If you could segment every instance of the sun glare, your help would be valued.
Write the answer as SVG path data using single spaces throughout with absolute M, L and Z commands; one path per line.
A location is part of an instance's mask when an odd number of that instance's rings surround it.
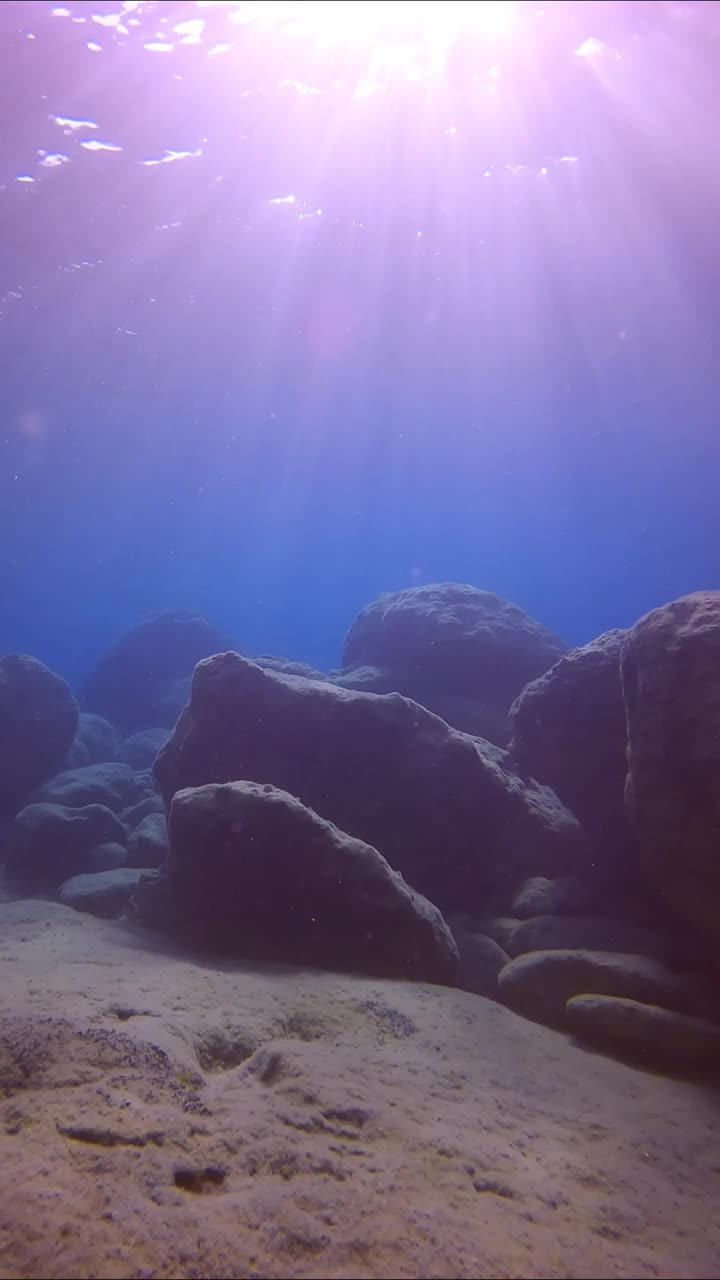
M 495 34 L 505 34 L 512 22 L 512 7 L 509 0 L 317 0 L 307 3 L 301 1 L 293 6 L 280 5 L 282 9 L 294 9 L 298 20 L 314 26 L 320 34 L 326 32 L 348 41 L 374 33 L 382 35 L 390 32 L 399 36 L 422 30 L 428 35 L 443 36 L 469 25 Z
M 233 12 L 232 20 L 239 23 L 253 23 L 257 27 L 295 34 L 311 40 L 321 48 L 329 46 L 362 47 L 382 59 L 393 47 L 422 48 L 428 68 L 440 69 L 446 49 L 466 32 L 485 37 L 490 41 L 508 37 L 513 25 L 514 16 L 512 0 L 295 0 L 258 0 Z

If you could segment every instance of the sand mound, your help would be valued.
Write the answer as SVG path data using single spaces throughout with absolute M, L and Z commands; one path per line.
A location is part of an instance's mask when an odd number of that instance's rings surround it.
M 717 1213 L 720 1095 L 703 1086 L 656 1077 L 584 1051 L 557 1034 L 470 993 L 288 969 L 245 969 L 184 958 L 152 938 L 44 901 L 0 903 L 2 998 L 0 1005 L 0 1277 L 482 1277 L 720 1277 L 720 1224 Z

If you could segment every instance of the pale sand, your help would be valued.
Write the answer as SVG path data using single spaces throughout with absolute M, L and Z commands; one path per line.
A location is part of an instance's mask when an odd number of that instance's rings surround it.
M 298 971 L 256 971 L 182 959 L 157 942 L 54 904 L 23 902 L 0 905 L 0 1079 L 17 1087 L 0 1101 L 0 1277 L 720 1277 L 720 1094 L 695 1084 L 663 1079 L 594 1055 L 484 999 L 454 990 Z M 175 1172 L 187 1166 L 224 1169 L 198 1193 L 176 1187 Z M 221 1055 L 239 1057 L 256 1050 L 244 1065 L 218 1064 Z M 196 1046 L 205 1043 L 201 1073 Z

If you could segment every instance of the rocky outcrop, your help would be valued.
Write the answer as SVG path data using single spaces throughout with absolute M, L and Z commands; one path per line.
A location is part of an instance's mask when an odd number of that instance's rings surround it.
M 107 718 L 126 736 L 151 726 L 171 727 L 178 710 L 175 688 L 182 678 L 190 676 L 195 665 L 200 659 L 226 648 L 223 640 L 205 618 L 186 612 L 165 612 L 150 618 L 126 632 L 100 662 L 84 684 L 80 694 L 81 708 Z
M 66 682 L 35 658 L 19 653 L 0 658 L 0 817 L 13 816 L 27 800 L 34 789 L 61 768 L 73 741 L 78 721 L 78 706 Z
M 603 860 L 613 860 L 606 870 L 611 878 L 625 873 L 631 836 L 624 805 L 624 792 L 627 769 L 625 712 L 620 673 L 620 656 L 626 632 L 615 629 L 562 657 L 550 669 L 525 687 L 510 709 L 512 731 L 510 751 L 520 766 L 534 777 L 551 786 L 582 823 Z
M 720 646 L 720 592 L 701 592 L 681 598 L 649 613 L 631 629 L 623 646 L 621 668 L 628 729 L 628 761 L 627 804 L 636 830 L 644 872 L 669 903 L 715 947 L 720 936 Z
M 335 686 L 265 671 L 233 652 L 202 661 L 195 670 L 191 700 L 155 764 L 155 775 L 167 804 L 178 789 L 213 782 L 243 780 L 270 783 L 290 793 L 347 832 L 371 844 L 419 891 L 444 908 L 477 910 L 497 885 L 515 885 L 531 874 L 563 875 L 583 867 L 587 852 L 580 827 L 551 790 L 517 775 L 506 752 L 458 732 L 417 704 L 397 694 L 382 696 L 352 692 Z
M 159 925 L 227 953 L 327 968 L 452 984 L 458 972 L 459 958 L 454 940 L 438 909 L 408 886 L 374 848 L 338 829 L 292 796 L 272 786 L 245 781 L 181 790 L 174 795 L 169 816 L 170 851 L 164 873 L 141 884 L 136 897 L 138 915 L 146 923 Z
M 462 584 L 442 582 L 383 595 L 361 611 L 348 632 L 344 645 L 342 681 L 352 681 L 355 669 L 360 669 L 365 688 L 369 687 L 371 670 L 373 691 L 397 690 L 442 716 L 458 728 L 502 744 L 508 740 L 508 708 L 524 686 L 552 666 L 566 650 L 565 644 L 518 606 L 493 593 Z

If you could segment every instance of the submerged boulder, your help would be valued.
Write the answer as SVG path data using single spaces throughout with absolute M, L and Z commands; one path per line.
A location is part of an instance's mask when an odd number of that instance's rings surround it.
M 296 661 L 273 655 L 261 655 L 252 659 L 256 664 L 262 668 L 283 674 L 300 676 L 307 679 L 326 681 L 331 677 L 306 663 Z
M 552 787 L 579 819 L 597 847 L 607 859 L 613 858 L 615 873 L 621 872 L 631 834 L 624 807 L 624 792 L 627 769 L 625 712 L 620 671 L 620 656 L 626 632 L 615 629 L 560 658 L 552 668 L 526 686 L 510 708 L 512 731 L 510 752 L 525 771 Z
M 78 721 L 78 706 L 66 682 L 37 659 L 24 654 L 11 654 L 0 658 L 0 816 L 12 816 L 25 802 L 34 789 L 61 768 L 73 741 Z
M 566 1024 L 578 1039 L 594 1047 L 648 1068 L 681 1072 L 716 1071 L 720 1063 L 720 1026 L 715 1022 L 626 998 L 605 995 L 581 994 L 571 998 L 566 1005 Z
M 148 728 L 127 737 L 121 744 L 118 751 L 118 760 L 128 764 L 134 770 L 150 770 L 157 754 L 169 737 L 169 728 Z
M 553 880 L 538 876 L 529 878 L 518 890 L 510 905 L 510 915 L 520 920 L 528 919 L 536 916 L 586 914 L 590 911 L 592 903 L 592 895 L 588 886 L 575 877 L 560 877 Z
M 80 712 L 77 728 L 70 750 L 62 765 L 64 771 L 84 767 L 90 765 L 115 761 L 120 745 L 120 737 L 113 724 L 101 717 L 87 712 Z
M 150 812 L 130 831 L 128 842 L 128 864 L 132 867 L 157 868 L 165 862 L 168 851 L 168 836 L 166 819 L 164 813 Z
M 715 947 L 720 933 L 720 592 L 697 592 L 648 613 L 629 632 L 622 651 L 621 669 L 628 730 L 628 775 L 626 797 L 639 842 L 639 851 L 645 873 L 676 911 L 682 914 Z
M 586 915 L 563 916 L 548 914 L 530 917 L 517 922 L 507 938 L 506 948 L 511 957 L 542 950 L 588 948 L 592 950 L 641 954 L 696 967 L 699 961 L 697 950 L 684 934 L 678 935 L 614 916 Z
M 127 830 L 131 832 L 141 824 L 147 816 L 159 813 L 165 820 L 165 808 L 162 798 L 157 792 L 153 791 L 142 799 L 121 810 L 120 817 Z
M 491 592 L 455 582 L 421 586 L 382 595 L 359 613 L 346 636 L 343 653 L 343 671 L 338 675 L 346 683 L 353 679 L 354 669 L 361 669 L 364 687 L 368 689 L 369 671 L 374 670 L 373 692 L 390 688 L 412 698 L 463 730 L 505 744 L 509 735 L 508 714 L 511 703 L 525 685 L 550 667 L 568 650 L 564 643 L 520 607 Z
M 499 1001 L 498 976 L 510 959 L 497 942 L 488 936 L 466 928 L 461 924 L 451 920 L 452 931 L 460 953 L 460 971 L 457 984 L 460 988 L 496 1001 Z
M 107 919 L 116 918 L 125 912 L 135 890 L 145 872 L 140 869 L 121 866 L 111 870 L 75 875 L 60 885 L 59 896 L 61 903 L 74 909 Z
M 416 703 L 397 694 L 382 696 L 340 689 L 335 686 L 270 672 L 230 651 L 197 664 L 190 702 L 155 763 L 155 775 L 167 805 L 179 788 L 243 779 L 272 784 L 286 791 L 348 833 L 371 844 L 419 891 L 443 907 L 473 910 L 499 885 L 514 885 L 530 874 L 563 875 L 581 868 L 588 853 L 579 825 L 550 789 L 518 777 L 506 752 L 481 740 L 460 733 Z
M 69 807 L 78 807 L 96 804 L 103 805 L 116 813 L 127 806 L 134 800 L 139 799 L 142 788 L 129 765 L 121 762 L 108 762 L 65 771 L 58 774 L 43 785 L 33 796 L 34 801 Z
M 76 809 L 50 803 L 35 803 L 25 807 L 16 817 L 6 849 L 7 869 L 11 882 L 28 892 L 53 892 L 62 882 L 76 874 L 108 870 L 124 864 L 127 860 L 125 829 L 115 814 L 101 804 L 90 804 Z
M 171 727 L 179 707 L 174 695 L 178 682 L 190 675 L 197 661 L 224 648 L 223 640 L 206 619 L 188 612 L 165 612 L 150 618 L 126 632 L 100 662 L 84 684 L 80 694 L 81 707 L 108 719 L 126 736 L 151 726 Z
M 173 798 L 169 819 L 170 851 L 164 873 L 143 882 L 136 896 L 137 913 L 146 924 L 158 924 L 224 952 L 300 964 L 450 984 L 456 979 L 460 959 L 454 939 L 439 910 L 407 885 L 374 848 L 338 829 L 292 796 L 272 786 L 240 781 L 180 790 Z
M 498 982 L 500 999 L 515 1011 L 535 1020 L 554 1026 L 565 1026 L 567 1001 L 578 994 L 589 993 L 623 997 L 694 1015 L 707 1012 L 711 1005 L 709 994 L 702 979 L 675 973 L 660 961 L 640 954 L 626 954 L 586 949 L 531 951 L 511 960 L 499 973 Z

